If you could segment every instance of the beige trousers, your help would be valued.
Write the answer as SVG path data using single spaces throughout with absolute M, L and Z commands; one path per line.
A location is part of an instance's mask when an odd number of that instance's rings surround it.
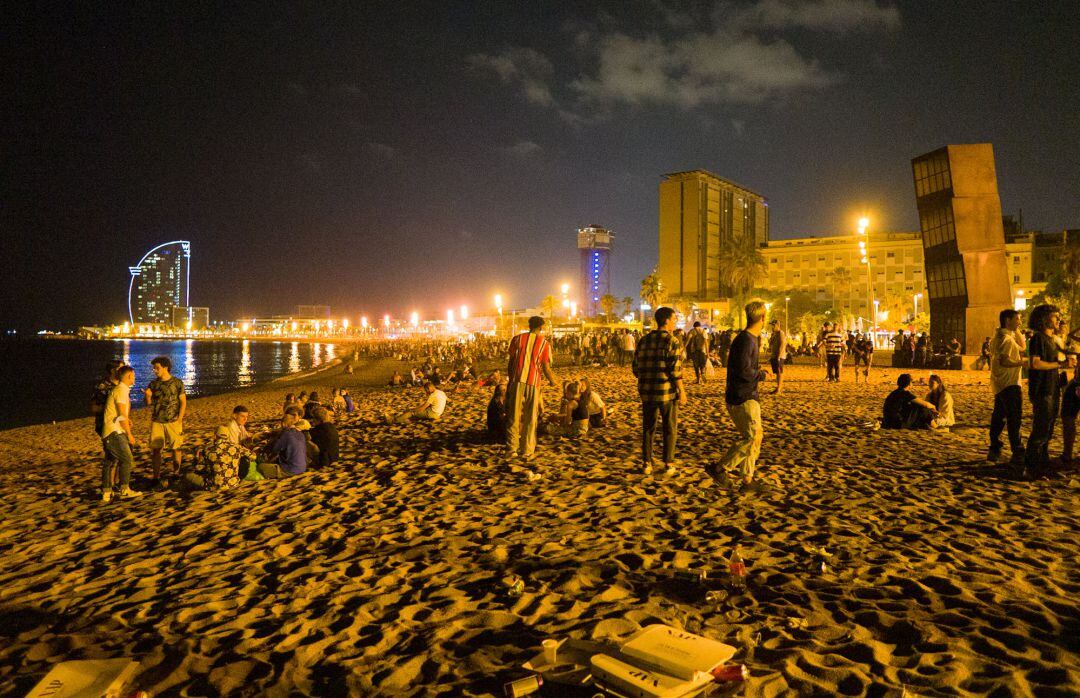
M 507 447 L 511 453 L 529 457 L 535 452 L 537 440 L 537 429 L 542 399 L 539 388 L 519 382 L 511 382 L 508 386 L 506 399 L 507 413 Z
M 738 436 L 736 442 L 728 449 L 721 462 L 721 467 L 726 470 L 737 469 L 744 480 L 749 481 L 753 477 L 763 438 L 760 404 L 755 400 L 748 400 L 740 405 L 727 405 L 728 413 L 734 423 Z

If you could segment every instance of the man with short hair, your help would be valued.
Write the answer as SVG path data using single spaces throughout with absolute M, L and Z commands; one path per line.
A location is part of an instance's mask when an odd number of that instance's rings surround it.
M 898 387 L 886 397 L 883 404 L 883 414 L 880 428 L 887 429 L 904 429 L 912 412 L 912 403 L 917 402 L 916 396 L 910 392 L 909 388 L 912 383 L 912 376 L 907 373 L 899 374 L 896 383 Z
M 761 334 L 766 312 L 765 303 L 753 300 L 744 307 L 746 325 L 732 343 L 728 359 L 725 403 L 737 433 L 736 441 L 728 450 L 719 463 L 706 465 L 706 473 L 715 480 L 722 482 L 721 471 L 738 470 L 744 486 L 752 483 L 763 438 L 763 432 L 758 390 L 758 382 L 767 378 L 768 372 L 759 368 Z
M 445 409 L 447 398 L 446 393 L 438 388 L 433 380 L 424 381 L 423 387 L 426 395 L 425 402 L 415 410 L 402 413 L 392 417 L 388 417 L 388 421 L 397 424 L 405 423 L 411 420 L 422 420 L 435 421 L 440 419 Z
M 828 382 L 840 382 L 840 376 L 841 362 L 845 352 L 844 336 L 839 330 L 839 324 L 826 323 L 827 330 L 823 338 Z
M 687 398 L 682 379 L 681 368 L 682 344 L 671 334 L 674 327 L 674 310 L 668 306 L 656 309 L 654 316 L 657 327 L 638 342 L 632 363 L 632 371 L 638 382 L 638 390 L 642 405 L 643 424 L 642 437 L 642 471 L 646 476 L 653 472 L 653 444 L 659 416 L 663 423 L 662 439 L 665 474 L 672 475 L 676 472 L 674 458 L 677 433 L 678 406 L 686 406 Z
M 695 321 L 692 330 L 687 334 L 686 345 L 687 355 L 693 365 L 695 376 L 695 384 L 706 382 L 705 369 L 707 357 L 708 338 L 700 321 Z
M 104 444 L 104 411 L 109 395 L 119 382 L 116 375 L 119 368 L 123 366 L 123 362 L 114 359 L 106 362 L 103 378 L 94 385 L 90 400 L 90 411 L 94 418 L 94 431 L 102 441 L 104 456 L 107 460 L 113 458 Z M 115 468 L 112 471 L 115 478 Z
M 990 424 L 990 445 L 986 460 L 994 464 L 999 460 L 1003 444 L 1000 437 L 1003 430 L 1007 425 L 1013 466 L 1022 464 L 1024 449 L 1020 434 L 1022 415 L 1022 394 L 1021 383 L 1023 344 L 1024 340 L 1019 330 L 1021 321 L 1020 313 L 1008 307 L 999 314 L 999 326 L 988 348 L 990 371 L 990 386 L 995 399 Z
M 779 319 L 774 319 L 771 323 L 771 332 L 768 345 L 769 353 L 770 365 L 776 378 L 776 387 L 772 393 L 776 394 L 780 393 L 782 388 L 782 377 L 784 366 L 787 356 L 788 341 L 786 335 L 782 329 Z
M 531 316 L 528 321 L 529 331 L 518 335 L 511 339 L 508 346 L 507 387 L 506 407 L 507 413 L 507 457 L 521 456 L 528 463 L 535 459 L 537 431 L 542 400 L 540 389 L 541 378 L 545 377 L 551 387 L 559 387 L 551 368 L 552 354 L 550 345 L 544 337 L 545 319 L 540 316 Z M 529 480 L 539 479 L 539 475 L 529 469 L 526 473 Z
M 148 386 L 145 391 L 146 404 L 152 407 L 152 416 L 150 442 L 154 485 L 155 489 L 162 490 L 167 488 L 167 484 L 161 478 L 162 449 L 171 451 L 174 464 L 174 474 L 179 474 L 182 464 L 183 424 L 186 408 L 186 396 L 183 382 L 171 375 L 172 362 L 168 357 L 160 356 L 152 359 L 151 366 L 156 377 Z
M 107 503 L 111 501 L 113 494 L 113 467 L 119 467 L 119 496 L 123 499 L 138 497 L 141 493 L 131 489 L 129 485 L 133 461 L 131 447 L 136 443 L 131 429 L 130 410 L 130 390 L 135 381 L 134 369 L 129 366 L 122 366 L 117 371 L 116 375 L 118 382 L 109 393 L 103 411 L 102 440 L 107 454 L 103 462 L 101 481 L 101 494 L 102 502 Z
M 237 405 L 233 410 L 229 421 L 218 429 L 219 435 L 223 435 L 230 443 L 245 448 L 251 448 L 253 439 L 246 427 L 250 417 L 247 407 L 242 405 Z
M 1068 365 L 1059 359 L 1059 348 L 1054 340 L 1060 320 L 1060 310 L 1054 305 L 1042 304 L 1033 310 L 1029 319 L 1029 328 L 1035 332 L 1028 345 L 1029 367 L 1029 394 L 1033 412 L 1031 429 L 1025 453 L 1025 469 L 1027 477 L 1034 479 L 1052 474 L 1048 449 L 1060 407 L 1060 393 L 1059 372 Z
M 308 449 L 306 437 L 296 426 L 301 417 L 301 410 L 297 407 L 291 406 L 285 410 L 281 422 L 282 429 L 276 441 L 271 447 L 271 454 L 276 458 L 277 462 L 260 462 L 257 467 L 265 479 L 279 479 L 306 472 L 308 463 Z
M 316 467 L 320 469 L 328 468 L 339 459 L 339 437 L 337 429 L 333 422 L 334 412 L 320 406 L 313 415 L 314 425 L 309 433 L 312 442 L 318 449 L 318 458 Z

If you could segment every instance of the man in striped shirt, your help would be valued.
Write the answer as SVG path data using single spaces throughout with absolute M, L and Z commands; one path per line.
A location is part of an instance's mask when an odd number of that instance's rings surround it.
M 840 382 L 840 373 L 841 361 L 845 351 L 845 347 L 844 338 L 836 324 L 828 325 L 824 340 L 824 347 L 827 371 L 827 382 Z
M 537 430 L 542 400 L 540 389 L 541 377 L 545 377 L 553 388 L 558 386 L 551 369 L 552 351 L 550 345 L 544 337 L 544 317 L 534 316 L 529 318 L 529 332 L 515 336 L 509 343 L 508 382 L 506 400 L 507 424 L 507 456 L 521 455 L 526 461 L 532 461 L 535 457 Z M 536 479 L 536 475 L 529 471 L 529 479 Z
M 654 312 L 657 328 L 638 341 L 632 364 L 632 371 L 637 378 L 643 413 L 642 453 L 644 474 L 651 474 L 653 467 L 652 449 L 658 414 L 663 423 L 663 457 L 667 475 L 675 474 L 674 457 L 677 432 L 677 414 L 679 405 L 686 406 L 687 398 L 682 382 L 681 367 L 682 344 L 671 333 L 674 328 L 674 310 L 669 307 L 661 307 Z

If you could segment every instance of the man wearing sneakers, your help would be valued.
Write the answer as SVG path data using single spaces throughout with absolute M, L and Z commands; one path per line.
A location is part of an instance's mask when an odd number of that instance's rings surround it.
M 995 464 L 1000 458 L 1003 444 L 1000 437 L 1006 426 L 1011 450 L 1011 458 L 1014 468 L 1023 463 L 1024 448 L 1020 433 L 1022 414 L 1022 392 L 1021 383 L 1023 338 L 1019 331 L 1021 321 L 1020 313 L 1013 309 L 1004 309 L 999 315 L 999 327 L 990 343 L 989 354 L 991 389 L 994 395 L 994 404 L 990 424 L 990 447 L 986 460 Z
M 167 483 L 161 480 L 162 449 L 171 451 L 174 463 L 174 474 L 179 474 L 182 466 L 183 421 L 186 409 L 186 396 L 183 383 L 171 375 L 172 362 L 168 357 L 160 356 L 153 359 L 151 363 L 156 379 L 150 383 L 145 391 L 146 404 L 152 407 L 152 417 L 150 441 L 153 475 L 156 489 L 162 490 L 167 488 Z
M 544 337 L 544 318 L 539 316 L 529 317 L 529 332 L 518 335 L 511 340 L 509 345 L 508 378 L 506 402 L 507 420 L 507 456 L 512 457 L 519 454 L 527 463 L 535 459 L 538 423 L 542 400 L 540 389 L 541 377 L 545 377 L 552 387 L 559 387 L 551 369 L 552 352 L 550 345 Z M 530 480 L 538 479 L 539 475 L 530 469 L 526 474 Z
M 745 306 L 746 327 L 733 341 L 729 355 L 725 396 L 726 407 L 738 434 L 736 441 L 728 450 L 719 463 L 706 466 L 706 472 L 717 481 L 721 480 L 720 471 L 738 469 L 743 485 L 751 485 L 763 438 L 763 433 L 758 390 L 758 382 L 767 378 L 768 373 L 759 368 L 760 344 L 766 309 L 762 301 L 753 301 Z
M 119 496 L 123 499 L 135 497 L 142 493 L 131 490 L 129 484 L 133 461 L 130 447 L 135 444 L 130 421 L 130 390 L 135 381 L 134 369 L 129 366 L 123 366 L 116 371 L 118 382 L 110 392 L 104 406 L 103 417 L 102 437 L 106 455 L 103 461 L 101 481 L 102 502 L 110 502 L 113 496 L 112 481 L 114 467 L 119 468 Z
M 837 324 L 826 323 L 826 332 L 824 338 L 824 347 L 828 382 L 839 382 L 841 364 L 845 349 L 844 338 Z
M 642 404 L 643 425 L 642 442 L 643 473 L 647 475 L 653 472 L 653 443 L 659 417 L 663 423 L 663 456 L 666 474 L 671 475 L 675 473 L 674 457 L 677 433 L 677 420 L 678 406 L 686 406 L 687 398 L 683 385 L 681 370 L 682 344 L 671 334 L 674 327 L 674 310 L 669 307 L 657 308 L 654 316 L 657 327 L 638 342 L 632 364 L 632 371 L 638 382 L 638 389 Z

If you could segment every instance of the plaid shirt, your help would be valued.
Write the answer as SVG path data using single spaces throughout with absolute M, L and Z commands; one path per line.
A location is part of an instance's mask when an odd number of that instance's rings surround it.
M 638 389 L 642 402 L 661 403 L 676 400 L 676 381 L 681 380 L 682 354 L 683 348 L 678 339 L 668 332 L 659 330 L 653 330 L 639 341 L 637 346 L 632 365 L 633 374 L 638 378 Z

